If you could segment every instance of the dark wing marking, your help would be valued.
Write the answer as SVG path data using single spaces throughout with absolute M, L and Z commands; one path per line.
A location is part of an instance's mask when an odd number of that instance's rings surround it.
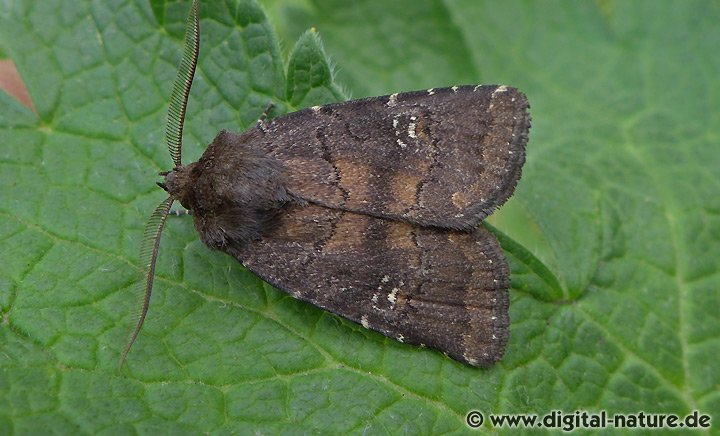
M 496 238 L 482 227 L 470 232 L 419 227 L 406 223 L 308 205 L 291 207 L 282 217 L 280 225 L 269 237 L 243 248 L 231 246 L 224 249 L 264 280 L 298 298 L 406 343 L 420 344 L 441 350 L 453 358 L 477 366 L 491 365 L 502 357 L 508 337 L 508 266 Z
M 334 208 L 447 228 L 471 229 L 510 197 L 520 176 L 530 124 L 527 98 L 519 90 L 503 86 L 465 86 L 397 94 L 305 109 L 274 120 L 265 127 L 266 135 L 254 135 L 268 154 L 278 157 L 285 165 L 291 193 L 310 202 Z

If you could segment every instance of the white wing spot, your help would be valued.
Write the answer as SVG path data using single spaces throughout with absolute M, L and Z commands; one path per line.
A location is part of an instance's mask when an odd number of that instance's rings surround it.
M 391 292 L 391 293 L 388 294 L 388 301 L 393 305 L 395 304 L 397 297 L 396 299 L 397 292 L 400 290 L 397 288 L 393 288 Z
M 400 342 L 404 342 L 404 335 L 400 334 L 395 338 Z
M 411 138 L 417 138 L 416 133 L 416 123 L 409 123 L 408 128 L 408 136 Z
M 312 106 L 311 109 L 314 113 L 318 113 L 320 111 L 321 107 L 319 106 Z
M 396 128 L 397 128 L 398 124 L 398 120 L 399 119 L 395 118 L 393 120 L 393 127 Z
M 470 357 L 465 353 L 464 352 L 463 357 L 466 361 L 472 365 L 477 365 L 478 363 L 479 362 L 475 359 L 471 357 Z
M 456 93 L 457 93 L 458 88 L 459 90 L 458 86 L 452 86 L 451 88 L 455 94 Z
M 492 94 L 492 97 L 495 97 L 496 94 L 506 92 L 508 88 L 506 86 L 502 85 L 495 89 Z
M 390 95 L 387 104 L 387 106 L 391 107 L 396 105 L 397 103 L 397 98 L 398 94 L 396 93 Z
M 431 88 L 427 90 L 429 96 L 430 95 L 434 95 L 435 91 L 434 93 L 434 88 Z
M 482 85 L 478 85 L 473 88 L 473 92 L 477 91 L 478 89 L 482 87 Z
M 361 318 L 361 324 L 364 328 L 369 329 L 370 327 L 367 317 L 368 316 L 363 315 Z
M 406 148 L 407 144 L 402 141 L 403 140 L 397 139 L 397 143 L 402 149 Z

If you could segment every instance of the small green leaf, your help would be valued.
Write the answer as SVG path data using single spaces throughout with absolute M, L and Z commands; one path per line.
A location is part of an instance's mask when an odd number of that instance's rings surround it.
M 291 53 L 288 63 L 287 85 L 286 98 L 295 108 L 300 108 L 324 104 L 337 101 L 343 101 L 347 99 L 333 79 L 332 69 L 328 62 L 319 36 L 315 30 L 309 30 L 300 36 Z

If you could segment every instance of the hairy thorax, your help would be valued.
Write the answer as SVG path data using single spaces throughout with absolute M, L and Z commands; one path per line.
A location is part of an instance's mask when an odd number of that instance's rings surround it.
M 274 158 L 263 154 L 256 148 L 250 147 L 250 142 L 257 133 L 254 129 L 240 135 L 225 131 L 218 134 L 199 161 L 185 166 L 177 167 L 166 175 L 165 183 L 168 192 L 193 214 L 195 225 L 203 241 L 213 248 L 220 249 L 235 244 L 245 245 L 270 233 L 277 226 L 278 212 L 292 200 L 288 193 L 282 164 Z

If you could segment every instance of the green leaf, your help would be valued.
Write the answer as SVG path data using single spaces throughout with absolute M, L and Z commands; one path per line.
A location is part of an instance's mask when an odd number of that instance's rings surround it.
M 295 300 L 260 281 L 227 256 L 204 248 L 188 219 L 170 219 L 163 237 L 156 284 L 147 321 L 121 375 L 115 368 L 136 307 L 133 291 L 139 272 L 137 253 L 145 219 L 165 194 L 155 186 L 156 173 L 171 166 L 162 140 L 167 103 L 181 50 L 188 1 L 0 1 L 0 48 L 15 62 L 31 94 L 37 114 L 0 92 L 0 433 L 260 432 L 265 433 L 464 433 L 466 412 L 543 414 L 553 410 L 607 410 L 612 414 L 642 411 L 684 414 L 696 409 L 720 420 L 720 371 L 715 359 L 720 351 L 720 198 L 719 99 L 720 6 L 712 1 L 656 0 L 578 2 L 373 0 L 267 1 L 281 38 L 276 38 L 261 9 L 252 1 L 221 0 L 201 2 L 201 56 L 189 104 L 184 149 L 186 162 L 194 161 L 221 128 L 241 131 L 251 126 L 272 101 L 279 113 L 339 99 L 466 83 L 496 83 L 515 86 L 528 93 L 533 119 L 527 163 L 515 197 L 491 218 L 512 266 L 511 338 L 504 360 L 487 371 L 464 366 L 434 351 L 401 344 Z M 318 36 L 337 69 L 337 81 Z M 285 66 L 278 39 L 289 49 Z
M 299 37 L 290 55 L 288 63 L 287 88 L 286 95 L 287 101 L 296 107 L 307 107 L 319 104 L 326 104 L 332 102 L 343 101 L 347 99 L 340 87 L 334 82 L 332 68 L 328 62 L 319 36 L 315 30 L 309 30 Z

